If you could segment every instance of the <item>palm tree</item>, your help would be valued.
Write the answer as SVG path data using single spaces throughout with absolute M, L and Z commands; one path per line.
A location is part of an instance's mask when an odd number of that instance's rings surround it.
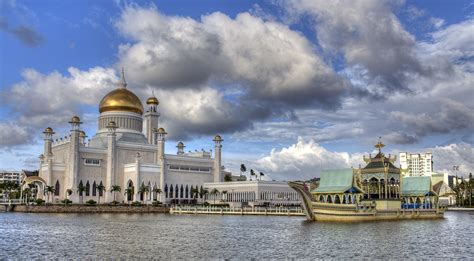
M 250 172 L 250 180 L 252 180 L 252 176 L 256 176 L 256 175 L 253 169 L 251 169 Z
M 213 201 L 215 205 L 215 200 L 216 196 L 219 192 L 215 187 L 213 190 L 211 190 L 210 194 L 213 195 Z
M 126 188 L 125 191 L 124 195 L 127 197 L 127 202 L 129 201 L 128 199 L 130 195 L 133 195 L 133 188 L 129 187 L 130 188 Z
M 77 191 L 80 197 L 80 202 L 82 205 L 83 201 L 83 194 L 85 191 L 85 186 L 81 183 L 83 182 L 79 183 L 78 188 L 77 186 Z
M 209 193 L 208 189 L 203 188 L 205 189 L 203 189 L 201 186 L 201 189 L 199 193 L 201 198 L 204 198 L 208 193 L 209 195 Z
M 100 204 L 100 198 L 102 194 L 105 190 L 105 186 L 101 183 L 96 187 L 98 188 L 96 188 L 99 193 L 98 194 L 98 204 Z
M 160 188 L 156 188 L 156 186 L 152 191 L 152 192 L 160 195 L 160 203 L 161 201 L 161 196 L 162 190 Z
M 51 194 L 53 194 L 55 190 L 54 186 L 45 186 L 45 191 L 44 191 L 47 196 L 47 202 L 49 202 L 49 198 Z
M 191 189 L 191 193 L 192 193 L 193 200 L 196 200 L 197 196 L 198 198 L 199 191 L 198 187 L 195 187 Z
M 116 200 L 116 192 L 120 192 L 121 191 L 121 187 L 118 185 L 113 185 L 111 188 L 110 192 L 113 193 L 114 199 L 113 201 L 115 202 Z
M 241 176 L 245 174 L 246 170 L 247 170 L 245 165 L 243 164 L 242 163 L 240 167 L 241 175 Z
M 143 200 L 141 201 L 143 202 L 145 198 L 145 195 L 150 191 L 148 186 L 145 186 L 143 183 L 139 189 L 139 193 L 143 194 L 142 195 Z
M 262 172 L 259 172 L 259 178 L 261 181 L 261 177 L 266 175 Z
M 27 189 L 26 187 L 23 191 L 24 196 L 25 194 L 26 200 L 26 204 L 28 204 L 29 195 L 30 197 L 31 195 L 31 189 L 27 187 Z

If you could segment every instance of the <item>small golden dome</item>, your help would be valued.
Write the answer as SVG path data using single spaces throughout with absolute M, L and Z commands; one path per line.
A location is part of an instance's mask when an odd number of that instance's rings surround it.
M 43 133 L 54 133 L 52 128 L 51 127 L 47 127 L 47 129 L 46 127 Z
M 220 135 L 216 135 L 213 140 L 214 141 L 223 141 L 223 140 Z
M 159 105 L 159 102 L 157 98 L 155 97 L 151 97 L 147 99 L 146 104 L 151 105 L 149 104 Z
M 83 138 L 87 137 L 86 133 L 84 131 L 80 131 L 79 136 L 79 137 Z
M 179 142 L 177 145 L 178 148 L 184 148 L 185 147 L 183 142 Z
M 99 105 L 99 113 L 110 111 L 121 111 L 132 112 L 140 114 L 143 114 L 144 109 L 142 104 L 139 98 L 133 93 L 125 88 L 118 88 L 108 93 L 101 101 Z
M 81 123 L 81 122 L 79 117 L 75 115 L 75 116 L 72 117 L 70 123 Z
M 164 128 L 161 127 L 156 131 L 161 134 L 165 134 L 166 133 Z

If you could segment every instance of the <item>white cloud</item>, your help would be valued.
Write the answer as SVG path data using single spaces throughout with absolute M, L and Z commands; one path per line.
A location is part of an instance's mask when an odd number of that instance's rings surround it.
M 276 179 L 287 180 L 310 179 L 319 176 L 321 170 L 328 169 L 337 169 L 342 168 L 357 167 L 361 160 L 361 156 L 357 154 L 352 155 L 345 152 L 335 152 L 329 151 L 312 140 L 306 141 L 300 137 L 295 144 L 285 147 L 280 150 L 272 149 L 269 155 L 261 158 L 256 161 L 257 166 L 263 171 L 268 173 L 269 177 Z
M 5 147 L 9 148 L 19 144 L 23 144 L 31 141 L 32 137 L 28 130 L 25 126 L 21 126 L 16 123 L 12 122 L 0 122 L 0 147 Z
M 126 65 L 133 81 L 163 88 L 199 88 L 207 83 L 222 84 L 241 84 L 242 88 L 247 90 L 246 99 L 263 100 L 295 105 L 314 103 L 330 107 L 338 106 L 340 97 L 347 91 L 347 86 L 315 52 L 311 42 L 300 33 L 292 30 L 287 26 L 276 22 L 265 21 L 248 13 L 240 13 L 233 19 L 222 13 L 217 12 L 201 17 L 201 21 L 183 17 L 164 16 L 155 7 L 147 8 L 129 6 L 123 12 L 116 25 L 120 32 L 131 38 L 136 42 L 121 46 L 119 55 L 121 64 Z
M 456 144 L 451 144 L 444 146 L 436 146 L 436 147 L 427 149 L 427 151 L 431 151 L 433 154 L 434 170 L 437 172 L 446 172 L 455 175 L 461 175 L 467 177 L 469 173 L 474 172 L 474 148 L 471 144 L 463 143 Z M 452 171 L 454 165 L 459 165 L 459 171 L 457 172 Z

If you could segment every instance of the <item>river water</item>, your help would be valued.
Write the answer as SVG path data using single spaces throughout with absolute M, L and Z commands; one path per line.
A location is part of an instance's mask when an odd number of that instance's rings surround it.
M 268 258 L 272 259 L 291 258 L 300 259 L 331 258 L 335 259 L 390 258 L 400 259 L 407 258 L 419 258 L 436 259 L 453 258 L 474 259 L 474 213 L 446 212 L 444 220 L 406 221 L 385 221 L 365 223 L 326 223 L 308 222 L 302 217 L 231 216 L 205 215 L 135 214 L 48 214 L 0 213 L 0 259 L 26 259 L 37 258 L 41 259 L 108 258 L 184 258 L 255 259 Z

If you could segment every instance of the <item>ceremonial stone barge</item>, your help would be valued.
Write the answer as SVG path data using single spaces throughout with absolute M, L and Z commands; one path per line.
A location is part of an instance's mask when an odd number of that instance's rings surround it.
M 378 149 L 378 154 L 374 157 L 363 158 L 367 164 L 364 168 L 350 169 L 327 170 L 322 172 L 319 186 L 310 191 L 304 182 L 289 182 L 289 185 L 301 195 L 302 205 L 307 219 L 315 221 L 340 221 L 344 222 L 386 220 L 421 219 L 430 219 L 443 218 L 445 208 L 438 206 L 438 195 L 433 191 L 430 176 L 404 177 L 394 164 L 396 157 L 390 155 L 386 157 L 381 150 L 384 144 L 380 142 L 374 146 Z

